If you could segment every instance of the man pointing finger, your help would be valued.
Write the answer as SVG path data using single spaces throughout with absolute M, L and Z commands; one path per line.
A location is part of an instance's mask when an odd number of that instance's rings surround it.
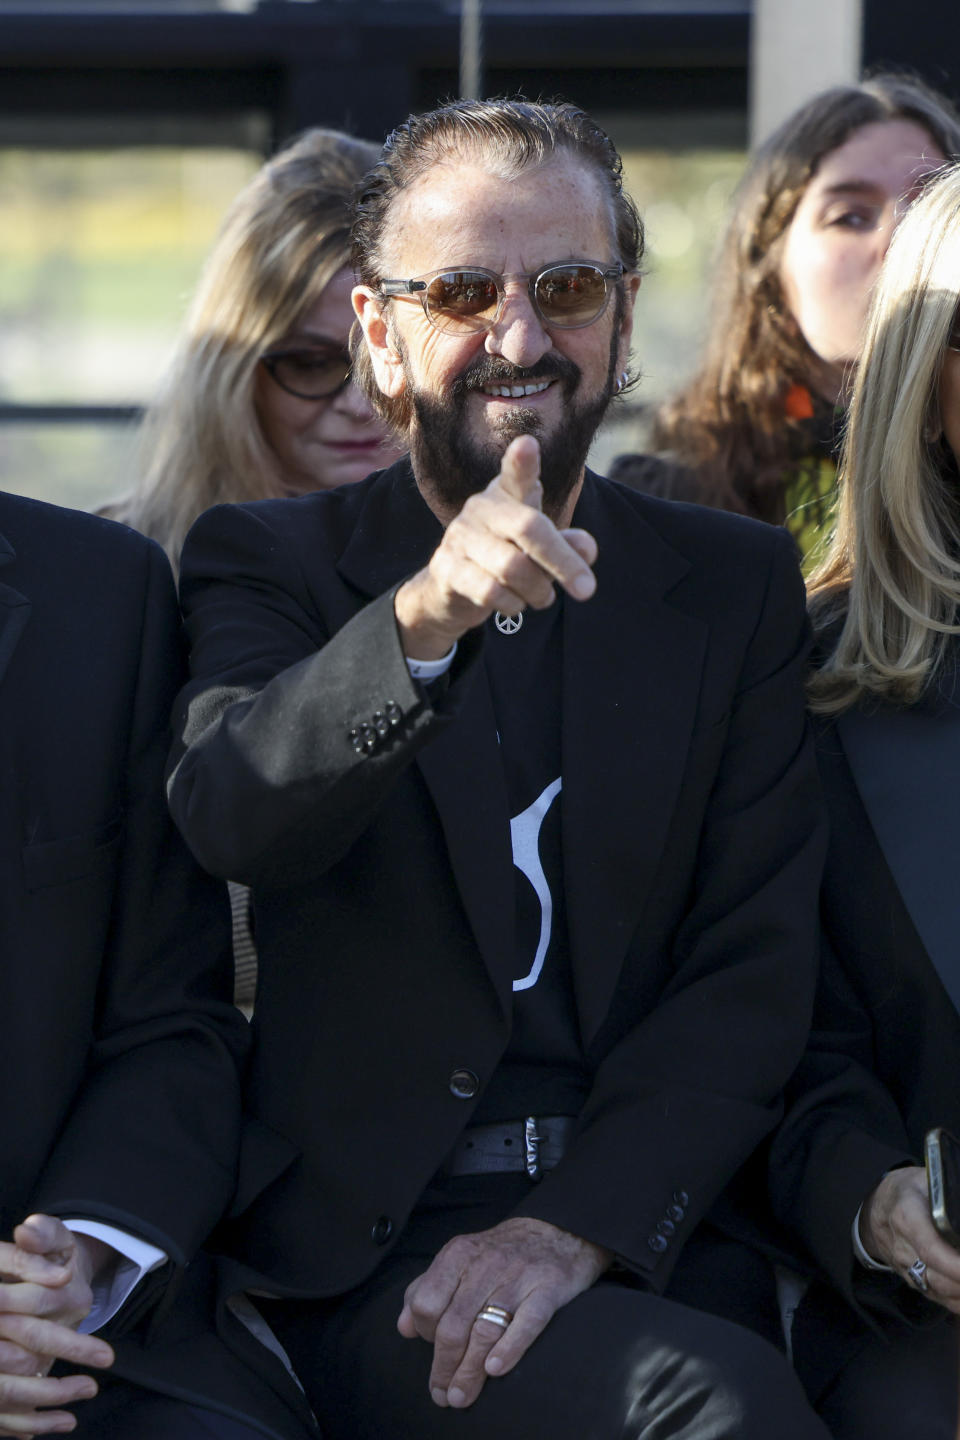
M 811 1005 L 822 822 L 801 693 L 807 634 L 801 581 L 788 538 L 737 517 L 667 505 L 607 483 L 586 468 L 588 446 L 626 371 L 643 236 L 610 140 L 574 106 L 493 101 L 456 103 L 400 126 L 362 188 L 355 231 L 358 378 L 408 441 L 411 458 L 342 491 L 209 512 L 183 551 L 182 592 L 194 677 L 181 697 L 170 789 L 172 813 L 206 867 L 252 886 L 262 978 L 248 1102 L 257 1119 L 292 1143 L 300 1158 L 281 1175 L 244 1163 L 246 1208 L 230 1232 L 260 1308 L 284 1343 L 327 1440 L 634 1439 L 664 1433 L 676 1440 L 814 1440 L 825 1435 L 780 1355 L 757 1336 L 715 1318 L 731 1246 L 704 1220 L 720 1193 L 776 1121 L 779 1092 L 801 1054 Z

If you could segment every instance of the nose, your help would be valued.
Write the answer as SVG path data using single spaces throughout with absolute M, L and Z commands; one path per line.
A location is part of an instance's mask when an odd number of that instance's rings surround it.
M 333 405 L 336 410 L 349 417 L 358 424 L 370 423 L 377 419 L 376 413 L 370 401 L 363 391 L 351 380 L 334 398 Z
M 497 354 L 514 365 L 527 367 L 534 365 L 552 346 L 552 342 L 531 302 L 529 291 L 525 282 L 511 281 L 505 284 L 504 302 L 497 322 L 487 333 L 485 347 L 488 354 Z

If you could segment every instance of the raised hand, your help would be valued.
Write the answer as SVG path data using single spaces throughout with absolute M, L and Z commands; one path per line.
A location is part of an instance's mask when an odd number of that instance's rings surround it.
M 539 444 L 532 436 L 520 436 L 505 449 L 500 472 L 482 492 L 470 497 L 448 527 L 428 566 L 400 587 L 395 598 L 395 610 L 405 653 L 413 659 L 440 659 L 466 631 L 482 623 L 497 610 L 514 615 L 527 607 L 546 609 L 553 601 L 557 584 L 576 600 L 589 599 L 597 584 L 591 568 L 598 554 L 595 541 L 585 530 L 559 529 L 542 511 Z

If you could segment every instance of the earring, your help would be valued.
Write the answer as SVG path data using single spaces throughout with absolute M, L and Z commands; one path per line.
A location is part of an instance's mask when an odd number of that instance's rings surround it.
M 619 395 L 626 387 L 629 382 L 629 378 L 628 371 L 622 371 L 617 380 L 615 386 L 615 394 Z

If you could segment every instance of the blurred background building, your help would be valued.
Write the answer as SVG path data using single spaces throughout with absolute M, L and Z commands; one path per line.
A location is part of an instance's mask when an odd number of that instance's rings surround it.
M 80 506 L 94 505 L 127 484 L 132 423 L 156 386 L 206 250 L 227 205 L 268 153 L 307 125 L 329 125 L 377 140 L 408 113 L 456 95 L 478 70 L 481 93 L 571 98 L 591 111 L 611 133 L 625 157 L 627 183 L 645 215 L 650 248 L 634 339 L 646 380 L 633 400 L 614 411 L 592 457 L 601 468 L 614 453 L 643 445 L 643 413 L 682 377 L 695 346 L 712 248 L 749 142 L 815 90 L 881 63 L 911 68 L 956 98 L 960 78 L 960 9 L 953 0 L 908 6 L 900 0 L 638 0 L 88 0 L 0 0 L 0 474 L 5 488 Z

